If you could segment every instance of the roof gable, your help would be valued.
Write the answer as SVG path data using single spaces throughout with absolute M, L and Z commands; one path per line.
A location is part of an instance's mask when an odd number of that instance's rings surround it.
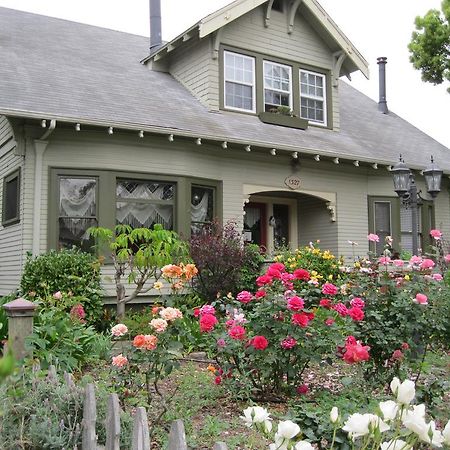
M 176 47 L 182 44 L 194 36 L 198 36 L 201 39 L 219 31 L 223 27 L 264 4 L 268 4 L 265 17 L 265 26 L 270 28 L 270 16 L 271 10 L 274 0 L 236 0 L 230 4 L 207 16 L 172 40 L 161 47 L 151 55 L 142 61 L 144 63 L 152 59 L 156 61 L 162 58 Z M 369 74 L 368 64 L 361 54 L 316 0 L 294 0 L 287 9 L 286 13 L 288 16 L 286 27 L 287 34 L 293 32 L 294 22 L 294 18 L 299 8 L 304 6 L 304 10 L 306 9 L 308 17 L 313 21 L 316 28 L 321 32 L 325 32 L 329 40 L 339 47 L 341 54 L 346 56 L 347 61 L 346 66 L 349 73 L 359 70 L 368 78 Z

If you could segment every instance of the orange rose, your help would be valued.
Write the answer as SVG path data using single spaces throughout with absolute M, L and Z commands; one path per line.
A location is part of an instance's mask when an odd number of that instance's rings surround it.
M 141 348 L 144 346 L 145 342 L 145 336 L 143 335 L 137 335 L 133 340 L 133 346 L 135 346 L 137 348 Z
M 158 339 L 155 335 L 146 335 L 144 336 L 145 342 L 143 347 L 147 350 L 153 350 L 155 349 L 157 345 Z
M 170 264 L 161 268 L 161 271 L 166 278 L 177 278 L 181 277 L 183 273 L 183 269 L 176 265 Z
M 184 268 L 184 274 L 186 279 L 189 280 L 193 278 L 198 272 L 198 270 L 194 264 L 187 264 Z

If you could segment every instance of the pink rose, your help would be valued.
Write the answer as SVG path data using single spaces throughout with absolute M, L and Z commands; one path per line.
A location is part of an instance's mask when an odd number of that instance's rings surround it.
M 334 304 L 333 308 L 340 316 L 344 317 L 348 315 L 348 308 L 343 303 L 339 303 L 335 305 Z
M 413 301 L 418 304 L 425 305 L 429 304 L 428 303 L 428 299 L 426 295 L 419 293 L 418 293 Z
M 433 268 L 435 265 L 434 261 L 430 259 L 423 259 L 423 260 L 420 264 L 420 269 L 425 270 Z
M 322 288 L 322 293 L 326 295 L 335 295 L 338 293 L 338 289 L 334 284 L 330 283 L 325 283 Z
M 168 321 L 173 321 L 177 319 L 181 319 L 183 317 L 182 313 L 179 309 L 170 307 L 167 307 L 162 309 L 159 313 L 162 318 Z
M 112 335 L 116 337 L 120 337 L 124 335 L 128 332 L 128 329 L 126 325 L 122 324 L 119 324 L 112 327 L 111 332 Z
M 401 351 L 401 350 L 398 349 L 394 351 L 392 355 L 392 359 L 397 360 L 402 360 L 404 355 L 403 354 Z
M 265 285 L 271 284 L 273 280 L 272 277 L 271 277 L 267 275 L 261 275 L 263 276 L 259 276 L 256 280 L 256 283 L 258 287 L 261 287 Z
M 285 270 L 285 265 L 283 263 L 277 262 L 275 263 L 273 263 L 268 267 L 274 269 L 274 270 L 278 270 L 280 272 L 284 272 Z
M 390 263 L 391 262 L 391 258 L 387 256 L 383 256 L 378 259 L 378 263 L 382 265 L 386 265 Z
M 392 261 L 395 266 L 398 267 L 403 267 L 404 265 L 404 261 L 400 259 L 396 259 Z
M 293 314 L 292 319 L 291 318 L 292 323 L 301 327 L 304 328 L 308 326 L 310 320 L 309 316 L 305 313 L 295 313 L 297 314 Z
M 322 298 L 319 303 L 319 305 L 325 308 L 330 309 L 332 304 L 331 305 L 331 300 L 326 298 Z
M 70 313 L 70 317 L 75 320 L 77 320 L 85 324 L 85 320 L 86 314 L 82 304 L 76 304 L 71 308 Z
M 267 270 L 265 275 L 272 278 L 281 279 L 281 271 L 277 269 L 270 266 Z
M 214 315 L 210 314 L 205 314 L 201 316 L 199 324 L 200 324 L 200 330 L 202 333 L 207 332 L 211 332 L 214 328 L 215 326 L 218 322 L 217 318 Z
M 370 233 L 367 237 L 368 241 L 373 242 L 379 242 L 379 236 L 376 234 Z
M 352 307 L 352 308 L 348 310 L 348 315 L 355 321 L 360 321 L 364 319 L 364 311 L 361 309 L 357 307 Z
M 286 272 L 285 272 L 281 274 L 281 280 L 284 282 L 289 282 L 295 279 L 295 276 L 293 274 Z
M 441 231 L 437 229 L 434 229 L 430 231 L 430 235 L 436 240 L 440 240 L 442 237 L 442 233 Z
M 53 296 L 54 299 L 59 300 L 62 298 L 62 294 L 61 291 L 58 291 L 54 293 Z
M 304 308 L 304 300 L 301 298 L 297 296 L 294 296 L 288 299 L 288 309 L 292 310 L 293 311 L 299 311 Z
M 244 328 L 242 326 L 236 325 L 229 329 L 228 333 L 231 338 L 235 340 L 242 340 L 245 338 L 245 334 L 246 332 Z
M 127 357 L 126 357 L 121 354 L 118 355 L 112 358 L 112 365 L 120 368 L 124 366 L 128 363 L 128 361 Z
M 344 361 L 351 364 L 369 360 L 369 354 L 370 346 L 363 346 L 360 341 L 355 341 L 353 337 L 353 340 L 346 342 L 345 351 L 343 357 Z
M 199 310 L 199 315 L 201 316 L 205 314 L 208 314 L 215 315 L 215 309 L 212 305 L 206 304 L 208 305 L 203 305 Z
M 413 255 L 410 260 L 409 263 L 411 265 L 418 265 L 422 262 L 422 258 L 419 256 Z
M 246 291 L 241 291 L 237 296 L 236 298 L 242 303 L 246 304 L 250 302 L 253 298 L 253 296 L 250 292 Z
M 436 273 L 432 275 L 432 278 L 436 281 L 442 281 L 443 279 L 442 275 L 438 273 Z
M 332 326 L 335 322 L 336 321 L 332 318 L 328 318 L 325 320 L 325 324 L 328 326 Z
M 361 298 L 357 297 L 356 297 L 350 301 L 350 305 L 353 307 L 357 307 L 362 309 L 365 307 L 365 303 Z
M 307 270 L 303 269 L 296 269 L 293 274 L 296 280 L 307 281 L 310 279 L 310 274 Z
M 450 264 L 450 254 L 448 254 L 444 256 L 444 259 L 447 264 Z
M 156 332 L 161 333 L 165 331 L 167 329 L 168 323 L 165 319 L 160 318 L 156 318 L 151 320 L 150 325 Z
M 288 336 L 280 344 L 283 349 L 290 349 L 294 347 L 297 343 L 297 341 L 293 338 L 289 336 Z
M 226 346 L 226 342 L 223 338 L 219 338 L 217 341 L 217 347 L 222 348 L 224 348 Z

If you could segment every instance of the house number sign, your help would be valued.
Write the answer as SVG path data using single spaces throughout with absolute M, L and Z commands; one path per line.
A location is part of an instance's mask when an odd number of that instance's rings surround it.
M 287 177 L 284 182 L 287 187 L 293 190 L 295 190 L 299 189 L 301 185 L 301 180 L 296 176 L 292 175 L 288 177 Z

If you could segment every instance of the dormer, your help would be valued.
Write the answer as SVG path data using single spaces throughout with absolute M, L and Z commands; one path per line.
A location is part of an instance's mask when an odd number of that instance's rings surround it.
M 158 47 L 143 62 L 153 70 L 168 72 L 181 83 L 210 110 L 238 114 L 252 114 L 264 119 L 268 112 L 286 113 L 301 119 L 306 125 L 339 130 L 339 110 L 338 79 L 342 76 L 350 77 L 353 72 L 360 71 L 368 78 L 368 64 L 316 0 L 237 0 L 229 5 L 204 18 L 171 41 Z

